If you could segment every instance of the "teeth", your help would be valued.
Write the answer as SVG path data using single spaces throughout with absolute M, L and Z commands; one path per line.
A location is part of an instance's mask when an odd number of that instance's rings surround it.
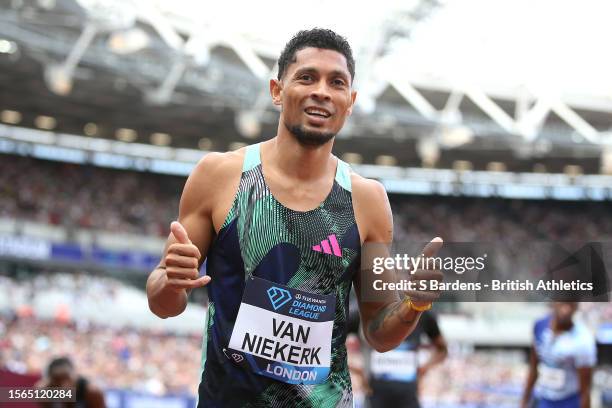
M 329 115 L 327 112 L 314 108 L 310 108 L 306 110 L 307 113 L 319 115 L 326 117 L 330 116 Z

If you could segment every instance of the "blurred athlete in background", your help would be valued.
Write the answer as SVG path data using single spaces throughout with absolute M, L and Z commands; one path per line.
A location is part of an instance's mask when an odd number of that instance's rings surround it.
M 594 338 L 587 328 L 572 320 L 577 308 L 577 302 L 553 302 L 552 307 L 552 314 L 536 322 L 534 326 L 534 342 L 532 346 L 529 364 L 529 373 L 522 401 L 522 408 L 532 407 L 541 408 L 589 408 L 593 367 L 596 363 L 596 344 Z
M 435 314 L 426 311 L 421 317 L 414 331 L 395 349 L 386 353 L 379 353 L 373 350 L 370 356 L 370 371 L 371 375 L 370 384 L 373 392 L 370 400 L 372 408 L 383 408 L 391 406 L 401 408 L 419 408 L 418 391 L 418 383 L 432 367 L 444 361 L 448 353 L 446 342 L 439 328 Z M 418 352 L 422 342 L 423 334 L 428 337 L 433 347 L 429 360 L 424 365 L 419 365 Z
M 47 388 L 51 387 L 66 388 L 72 389 L 76 397 L 76 402 L 50 402 L 40 403 L 41 407 L 48 408 L 62 408 L 66 407 L 77 408 L 106 408 L 103 392 L 92 384 L 85 378 L 77 373 L 71 360 L 66 357 L 61 357 L 53 360 L 49 363 L 45 377 L 37 385 L 38 388 Z

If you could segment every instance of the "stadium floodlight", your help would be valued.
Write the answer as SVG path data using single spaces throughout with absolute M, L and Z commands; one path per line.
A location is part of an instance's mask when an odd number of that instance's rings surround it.
M 397 160 L 394 156 L 388 155 L 380 155 L 376 157 L 375 163 L 380 166 L 396 166 L 397 164 Z
M 205 150 L 205 151 L 213 149 L 212 148 L 213 144 L 211 139 L 209 138 L 204 137 L 200 139 L 198 143 L 198 148 L 201 150 Z
M 16 124 L 20 123 L 22 119 L 22 115 L 20 112 L 12 110 L 3 110 L 0 114 L 0 120 L 5 123 L 10 124 Z
M 0 39 L 0 54 L 15 54 L 18 50 L 17 44 L 15 42 L 4 39 Z
M 169 134 L 160 132 L 156 132 L 152 134 L 151 133 L 150 139 L 152 144 L 159 146 L 166 146 L 170 145 L 171 141 L 171 137 Z
M 127 128 L 120 128 L 116 131 L 115 135 L 118 140 L 125 142 L 132 142 L 136 140 L 137 138 L 137 134 L 135 130 Z
M 123 55 L 134 53 L 146 48 L 150 44 L 151 40 L 148 34 L 142 29 L 137 27 L 133 27 L 126 30 L 115 31 L 110 36 L 107 44 L 109 49 L 116 54 Z
M 474 137 L 474 132 L 467 126 L 461 125 L 459 126 L 451 126 L 453 127 L 444 126 L 441 131 L 439 137 L 439 142 L 442 147 L 447 148 L 455 148 L 464 145 L 473 141 Z
M 85 125 L 83 129 L 86 136 L 93 136 L 97 135 L 98 131 L 98 127 L 97 124 L 90 122 Z
M 72 78 L 71 72 L 63 65 L 50 64 L 45 68 L 44 75 L 45 81 L 49 89 L 56 94 L 63 96 L 68 94 L 71 92 L 73 83 Z
M 347 163 L 354 164 L 361 164 L 363 161 L 363 157 L 360 153 L 347 152 L 342 155 L 342 160 L 346 161 Z
M 473 165 L 471 161 L 465 160 L 455 160 L 452 165 L 453 169 L 457 171 L 469 171 L 473 169 Z
M 487 164 L 487 171 L 496 172 L 505 172 L 507 169 L 506 164 L 502 162 L 496 161 L 492 161 Z
M 246 146 L 247 144 L 243 142 L 233 142 L 229 144 L 228 149 L 228 150 L 233 151 L 237 150 Z
M 417 151 L 424 167 L 434 167 L 439 159 L 440 155 L 440 148 L 438 143 L 435 137 L 432 135 L 427 137 L 423 137 L 418 141 L 417 146 Z
M 256 113 L 252 111 L 240 111 L 235 116 L 235 121 L 237 129 L 243 137 L 251 139 L 256 138 L 260 134 L 261 130 L 261 125 Z
M 57 123 L 56 119 L 50 116 L 40 115 L 35 118 L 35 126 L 40 129 L 51 130 L 55 128 L 57 124 Z
M 612 174 L 612 145 L 603 148 L 601 154 L 601 167 L 600 172 L 603 174 Z

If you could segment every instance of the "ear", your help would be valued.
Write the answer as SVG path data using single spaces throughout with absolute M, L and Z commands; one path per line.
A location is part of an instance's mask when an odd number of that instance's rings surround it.
M 355 91 L 351 91 L 351 103 L 348 109 L 347 110 L 347 116 L 350 116 L 352 113 L 353 107 L 354 107 L 357 95 L 357 92 Z
M 270 79 L 269 86 L 273 104 L 279 106 L 281 105 L 281 99 L 282 85 L 281 81 L 274 79 Z

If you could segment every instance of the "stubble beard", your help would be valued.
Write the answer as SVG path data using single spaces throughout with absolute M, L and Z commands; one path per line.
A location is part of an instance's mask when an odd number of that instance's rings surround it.
M 336 133 L 327 132 L 323 132 L 309 131 L 305 129 L 303 125 L 298 124 L 289 126 L 290 125 L 285 124 L 286 129 L 294 136 L 300 145 L 308 147 L 316 147 L 324 145 L 336 136 Z

